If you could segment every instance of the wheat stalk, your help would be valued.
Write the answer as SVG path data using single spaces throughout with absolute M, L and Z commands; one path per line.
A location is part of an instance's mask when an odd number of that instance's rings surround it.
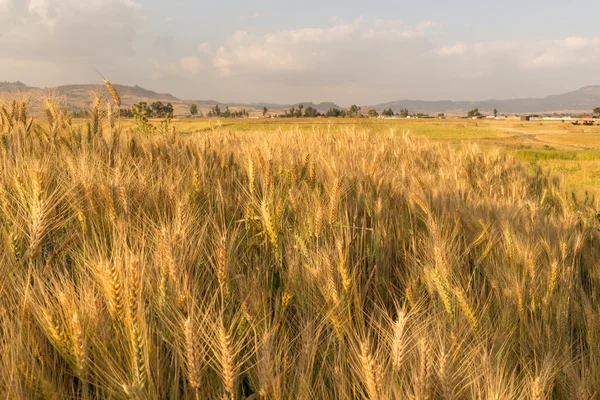
M 379 373 L 378 368 L 367 343 L 363 341 L 360 344 L 360 362 L 362 369 L 362 374 L 363 382 L 366 388 L 369 399 L 374 400 L 379 399 L 379 391 L 378 387 L 380 387 L 379 376 L 378 378 Z
M 33 187 L 30 205 L 30 224 L 29 233 L 30 239 L 28 251 L 29 258 L 35 258 L 39 253 L 41 244 L 46 226 L 46 211 L 42 175 L 38 171 L 34 176 L 32 184 Z
M 405 329 L 407 321 L 407 314 L 403 311 L 399 311 L 397 318 L 393 326 L 393 332 L 391 348 L 392 364 L 393 368 L 397 373 L 401 369 L 405 354 L 406 344 L 405 333 Z
M 248 184 L 251 197 L 253 198 L 255 193 L 255 174 L 253 161 L 251 156 L 248 156 L 248 168 L 247 172 L 248 178 Z
M 104 283 L 108 297 L 108 304 L 111 315 L 116 321 L 121 321 L 123 318 L 124 307 L 123 300 L 123 289 L 119 272 L 115 265 L 112 263 L 105 263 L 105 270 L 107 274 Z
M 270 213 L 269 208 L 267 201 L 264 198 L 261 204 L 261 210 L 263 221 L 264 226 L 267 236 L 274 247 L 277 247 L 278 243 L 278 235 L 276 230 Z
M 121 106 L 121 101 L 120 97 L 118 93 L 110 81 L 109 81 L 105 78 L 103 78 L 103 81 L 118 108 L 119 107 Z
M 87 373 L 87 368 L 88 364 L 87 359 L 87 355 L 85 339 L 78 312 L 74 312 L 71 322 L 72 342 L 72 353 L 74 357 L 76 369 L 79 377 L 85 380 Z
M 462 289 L 457 287 L 454 291 L 454 293 L 458 301 L 459 306 L 466 318 L 474 333 L 477 334 L 479 330 L 479 326 L 477 318 L 471 306 Z
M 228 262 L 227 249 L 227 242 L 226 235 L 222 234 L 220 239 L 217 245 L 217 276 L 219 284 L 222 290 L 226 289 L 227 275 L 228 270 L 227 266 Z
M 235 353 L 233 349 L 231 336 L 230 335 L 225 328 L 223 321 L 221 320 L 218 326 L 218 336 L 219 352 L 220 372 L 224 389 L 233 399 L 235 396 L 235 390 L 237 374 L 237 370 L 235 360 Z
M 198 390 L 200 387 L 202 379 L 202 369 L 201 362 L 202 357 L 198 351 L 199 347 L 194 334 L 194 330 L 191 317 L 188 317 L 183 323 L 183 329 L 185 341 L 185 346 L 188 380 L 192 389 Z

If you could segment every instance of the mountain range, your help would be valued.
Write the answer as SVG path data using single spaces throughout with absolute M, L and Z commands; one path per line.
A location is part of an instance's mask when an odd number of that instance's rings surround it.
M 595 86 L 587 86 L 571 92 L 539 98 L 532 98 L 497 100 L 493 99 L 482 101 L 454 101 L 446 100 L 438 101 L 402 100 L 372 105 L 363 105 L 361 110 L 374 109 L 379 111 L 391 108 L 395 111 L 407 108 L 410 112 L 460 114 L 477 107 L 482 113 L 491 113 L 495 108 L 500 113 L 541 113 L 564 112 L 589 112 L 600 105 L 600 85 Z M 324 112 L 331 108 L 343 108 L 331 102 L 314 103 L 310 102 L 301 102 L 293 104 L 265 103 L 223 103 L 212 100 L 183 100 L 166 93 L 159 93 L 136 86 L 114 85 L 121 98 L 123 108 L 127 108 L 141 101 L 151 103 L 157 101 L 173 104 L 176 116 L 188 114 L 191 105 L 196 104 L 201 112 L 205 114 L 216 105 L 222 108 L 229 106 L 231 110 L 245 109 L 252 115 L 262 115 L 263 107 L 268 107 L 269 113 L 278 114 L 292 107 L 298 107 L 301 103 L 305 108 L 310 107 L 316 108 L 319 112 Z M 37 101 L 45 96 L 57 96 L 66 108 L 73 110 L 82 110 L 89 106 L 91 99 L 90 92 L 97 92 L 109 99 L 110 96 L 104 85 L 83 84 L 79 85 L 67 85 L 50 88 L 40 88 L 28 86 L 21 82 L 0 82 L 0 97 L 26 96 L 31 99 L 34 111 L 41 111 L 41 103 Z
M 396 111 L 405 108 L 412 112 L 444 113 L 460 113 L 477 108 L 482 112 L 492 113 L 495 108 L 501 113 L 541 113 L 564 112 L 590 112 L 596 107 L 600 107 L 600 85 L 587 86 L 580 89 L 562 94 L 548 96 L 541 98 L 532 98 L 497 100 L 493 99 L 482 101 L 432 101 L 402 100 L 379 104 L 370 107 L 379 110 L 391 108 Z

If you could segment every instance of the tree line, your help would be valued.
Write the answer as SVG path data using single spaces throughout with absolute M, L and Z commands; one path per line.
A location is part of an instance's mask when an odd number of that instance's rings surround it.
M 174 113 L 174 109 L 172 104 L 170 103 L 165 104 L 159 101 L 150 104 L 149 106 L 147 102 L 140 102 L 134 105 L 129 109 L 120 109 L 120 113 L 121 117 L 128 118 L 134 118 L 138 117 L 149 118 L 172 118 Z
M 248 117 L 249 115 L 246 109 L 231 111 L 227 105 L 224 111 L 218 106 L 220 105 L 216 105 L 208 112 L 207 117 L 234 118 L 239 118 Z
M 311 106 L 305 108 L 302 103 L 296 107 L 292 106 L 289 110 L 284 110 L 283 114 L 275 115 L 279 118 L 309 118 L 324 117 L 328 118 L 337 117 L 361 117 L 363 116 L 361 107 L 353 105 L 347 110 L 332 108 L 322 113 L 315 108 Z M 130 109 L 124 108 L 120 109 L 120 116 L 123 118 L 134 118 L 138 117 L 149 118 L 172 118 L 174 114 L 174 108 L 172 104 L 158 101 L 150 104 L 146 102 L 140 102 L 133 105 Z M 227 105 L 223 111 L 217 104 L 207 113 L 207 117 L 232 118 L 240 118 L 249 117 L 249 113 L 246 109 L 231 111 Z M 404 108 L 395 113 L 390 107 L 389 109 L 382 110 L 381 115 L 385 117 L 391 117 L 396 116 L 405 118 L 410 116 L 415 117 L 430 117 L 425 113 L 410 113 L 408 109 Z M 73 118 L 85 118 L 89 117 L 89 110 L 78 110 L 73 112 Z M 204 115 L 198 110 L 198 105 L 192 104 L 190 108 L 190 115 L 204 117 Z M 481 117 L 482 115 L 478 108 L 476 108 L 467 112 L 467 117 Z M 367 117 L 376 118 L 381 114 L 375 109 L 369 109 L 366 113 Z M 600 117 L 600 106 L 593 109 L 593 114 Z M 262 113 L 263 117 L 267 116 L 269 110 L 264 106 Z M 493 109 L 493 114 L 495 118 L 498 114 L 497 109 Z M 438 118 L 444 118 L 444 113 L 438 113 Z

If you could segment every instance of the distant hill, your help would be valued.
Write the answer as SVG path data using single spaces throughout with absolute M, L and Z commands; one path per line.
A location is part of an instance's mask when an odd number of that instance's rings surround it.
M 47 96 L 55 97 L 59 99 L 67 109 L 74 110 L 83 110 L 90 106 L 92 97 L 92 93 L 99 93 L 107 100 L 111 98 L 110 94 L 105 86 L 101 84 L 91 84 L 65 85 L 52 88 L 43 88 L 31 87 L 19 82 L 12 83 L 6 82 L 0 82 L 0 97 L 24 96 L 30 99 L 34 111 L 40 111 L 39 100 Z M 187 113 L 189 110 L 189 104 L 169 94 L 159 93 L 136 86 L 114 85 L 121 99 L 122 104 L 122 108 L 130 108 L 133 104 L 143 101 L 150 103 L 157 101 L 161 101 L 165 103 L 172 103 L 176 113 Z
M 0 82 L 0 93 L 9 93 L 13 94 L 29 92 L 32 88 L 28 87 L 28 86 L 21 82 L 17 81 L 18 82 Z
M 501 100 L 469 101 L 426 101 L 402 100 L 369 106 L 362 107 L 380 110 L 391 108 L 395 111 L 406 108 L 411 112 L 419 112 L 436 113 L 440 112 L 453 113 L 463 113 L 476 107 L 482 112 L 491 113 L 495 108 L 501 113 L 526 113 L 573 112 L 589 112 L 600 105 L 600 85 L 589 86 L 567 93 L 540 98 L 532 98 Z
M 336 104 L 332 102 L 322 102 L 318 104 L 317 104 L 310 102 L 303 102 L 305 103 L 299 103 L 295 104 L 296 109 L 300 104 L 302 104 L 303 105 L 305 109 L 309 107 L 313 107 L 314 108 L 319 112 L 325 112 L 332 108 L 342 109 L 342 107 L 341 107 Z
M 301 102 L 293 104 L 265 103 L 220 103 L 213 100 L 206 101 L 198 100 L 193 103 L 215 106 L 213 105 L 226 106 L 226 105 L 241 108 L 254 109 L 262 111 L 265 106 L 270 112 L 279 112 L 283 113 L 283 110 L 290 109 L 291 107 L 298 108 L 301 104 L 305 109 L 311 107 L 315 108 L 319 112 L 325 112 L 332 108 L 342 109 L 343 108 L 332 102 L 324 102 L 317 104 L 310 102 Z
M 380 110 L 391 108 L 395 111 L 406 108 L 411 112 L 462 114 L 476 107 L 482 112 L 490 113 L 495 109 L 502 113 L 590 112 L 594 108 L 600 106 L 600 85 L 589 86 L 567 93 L 540 98 L 474 101 L 436 101 L 402 100 L 362 107 L 363 111 L 372 108 Z M 324 102 L 316 104 L 312 102 L 304 102 L 292 104 L 264 103 L 223 103 L 212 100 L 182 100 L 170 94 L 156 92 L 137 86 L 115 85 L 122 101 L 122 107 L 127 108 L 141 101 L 151 103 L 157 101 L 173 104 L 176 116 L 188 114 L 191 104 L 196 104 L 201 112 L 205 114 L 216 105 L 222 108 L 229 106 L 231 110 L 245 109 L 253 116 L 262 115 L 263 107 L 267 107 L 270 114 L 281 114 L 285 109 L 296 108 L 301 104 L 306 108 L 312 107 L 323 113 L 332 108 L 343 108 L 332 102 Z M 107 100 L 111 97 L 105 86 L 100 84 L 78 85 L 66 85 L 53 88 L 43 88 L 31 87 L 21 82 L 0 82 L 0 97 L 27 96 L 32 100 L 32 108 L 34 112 L 41 112 L 41 104 L 35 101 L 46 95 L 53 95 L 61 98 L 65 107 L 72 110 L 83 110 L 91 104 L 91 92 L 100 92 Z
M 182 101 L 169 94 L 159 93 L 136 86 L 114 85 L 120 97 L 124 107 L 128 107 L 141 101 L 149 101 L 147 102 L 157 101 L 177 103 Z M 57 87 L 53 90 L 64 96 L 67 104 L 73 107 L 83 108 L 89 105 L 91 91 L 101 93 L 107 97 L 111 97 L 104 85 L 66 85 Z
M 200 112 L 206 114 L 216 105 L 222 108 L 228 107 L 233 111 L 245 108 L 251 115 L 262 115 L 263 107 L 267 107 L 270 114 L 281 114 L 283 110 L 303 104 L 305 108 L 311 106 L 320 112 L 324 112 L 331 108 L 341 108 L 335 104 L 330 102 L 317 104 L 310 102 L 291 104 L 263 103 L 223 103 L 212 100 L 182 100 L 170 94 L 164 93 L 159 93 L 137 86 L 129 86 L 114 84 L 115 88 L 120 96 L 123 108 L 128 108 L 137 103 L 144 101 L 148 103 L 159 101 L 172 104 L 176 115 L 184 115 L 189 113 L 189 109 L 192 104 L 196 104 Z M 101 93 L 106 99 L 110 99 L 110 94 L 103 84 L 83 84 L 65 85 L 52 88 L 43 88 L 31 87 L 21 82 L 0 82 L 0 97 L 23 96 L 30 98 L 33 112 L 42 112 L 40 100 L 47 96 L 58 97 L 66 108 L 74 111 L 83 110 L 90 106 L 92 93 Z

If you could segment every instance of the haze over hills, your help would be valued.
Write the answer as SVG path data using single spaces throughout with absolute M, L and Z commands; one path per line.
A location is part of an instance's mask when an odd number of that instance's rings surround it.
M 363 111 L 373 108 L 379 111 L 390 108 L 395 111 L 406 108 L 411 112 L 461 114 L 477 107 L 481 112 L 490 113 L 495 109 L 502 113 L 527 113 L 576 112 L 590 112 L 594 108 L 600 106 L 600 85 L 588 86 L 567 93 L 540 98 L 533 98 L 498 100 L 493 99 L 482 101 L 451 101 L 447 100 L 437 101 L 401 100 L 373 105 L 362 106 Z M 114 85 L 120 95 L 123 109 L 141 101 L 151 103 L 157 101 L 173 104 L 176 116 L 188 114 L 191 104 L 196 104 L 201 112 L 206 113 L 217 104 L 222 108 L 228 106 L 233 110 L 245 108 L 252 115 L 261 115 L 263 107 L 267 107 L 270 113 L 283 113 L 283 110 L 293 107 L 297 108 L 301 103 L 305 108 L 314 107 L 320 112 L 324 112 L 331 108 L 343 108 L 331 102 L 314 103 L 306 102 L 291 104 L 267 103 L 223 103 L 212 100 L 183 100 L 166 93 L 159 93 L 136 86 Z M 106 98 L 111 97 L 103 84 L 66 85 L 45 89 L 29 86 L 20 82 L 0 82 L 0 97 L 23 95 L 32 99 L 34 112 L 38 107 L 35 101 L 47 95 L 58 96 L 67 108 L 73 110 L 82 110 L 89 106 L 92 92 L 102 93 Z
M 374 105 L 369 107 L 379 110 L 391 108 L 395 110 L 406 108 L 412 112 L 423 112 L 436 113 L 440 112 L 453 113 L 461 113 L 476 108 L 483 112 L 492 112 L 495 108 L 501 113 L 544 113 L 565 111 L 570 112 L 589 112 L 600 105 L 600 85 L 588 86 L 567 93 L 540 98 L 534 98 L 499 100 L 492 99 L 483 101 L 426 101 L 402 100 Z
M 170 94 L 159 93 L 136 86 L 130 86 L 115 84 L 114 86 L 121 98 L 123 108 L 129 108 L 133 105 L 142 101 L 149 103 L 159 101 L 172 104 L 176 115 L 182 115 L 189 114 L 189 109 L 192 104 L 196 104 L 201 112 L 205 114 L 217 104 L 222 108 L 229 106 L 233 110 L 246 108 L 251 114 L 262 115 L 263 107 L 267 107 L 270 113 L 283 113 L 283 109 L 298 107 L 301 103 L 305 108 L 312 107 L 323 113 L 331 108 L 342 108 L 331 102 L 324 102 L 317 104 L 310 102 L 305 102 L 293 104 L 261 103 L 224 103 L 213 100 L 181 100 Z M 52 88 L 44 88 L 32 87 L 20 82 L 0 82 L 0 97 L 13 96 L 26 96 L 32 101 L 33 111 L 38 111 L 39 105 L 39 100 L 47 96 L 58 97 L 65 107 L 73 111 L 86 109 L 90 105 L 92 93 L 100 93 L 107 99 L 111 97 L 103 84 L 84 84 L 64 85 Z
M 34 113 L 39 106 L 38 101 L 46 96 L 55 97 L 68 109 L 74 111 L 83 110 L 90 106 L 92 97 L 92 93 L 97 92 L 102 94 L 107 100 L 111 97 L 104 85 L 85 84 L 65 85 L 52 88 L 45 88 L 31 87 L 21 82 L 0 82 L 0 96 L 25 96 L 30 98 Z M 114 86 L 120 95 L 122 103 L 121 108 L 130 108 L 133 104 L 143 101 L 150 103 L 156 101 L 168 102 L 172 103 L 175 108 L 176 113 L 182 113 L 189 112 L 189 105 L 173 96 L 169 94 L 158 93 L 136 86 L 128 86 L 115 84 Z

